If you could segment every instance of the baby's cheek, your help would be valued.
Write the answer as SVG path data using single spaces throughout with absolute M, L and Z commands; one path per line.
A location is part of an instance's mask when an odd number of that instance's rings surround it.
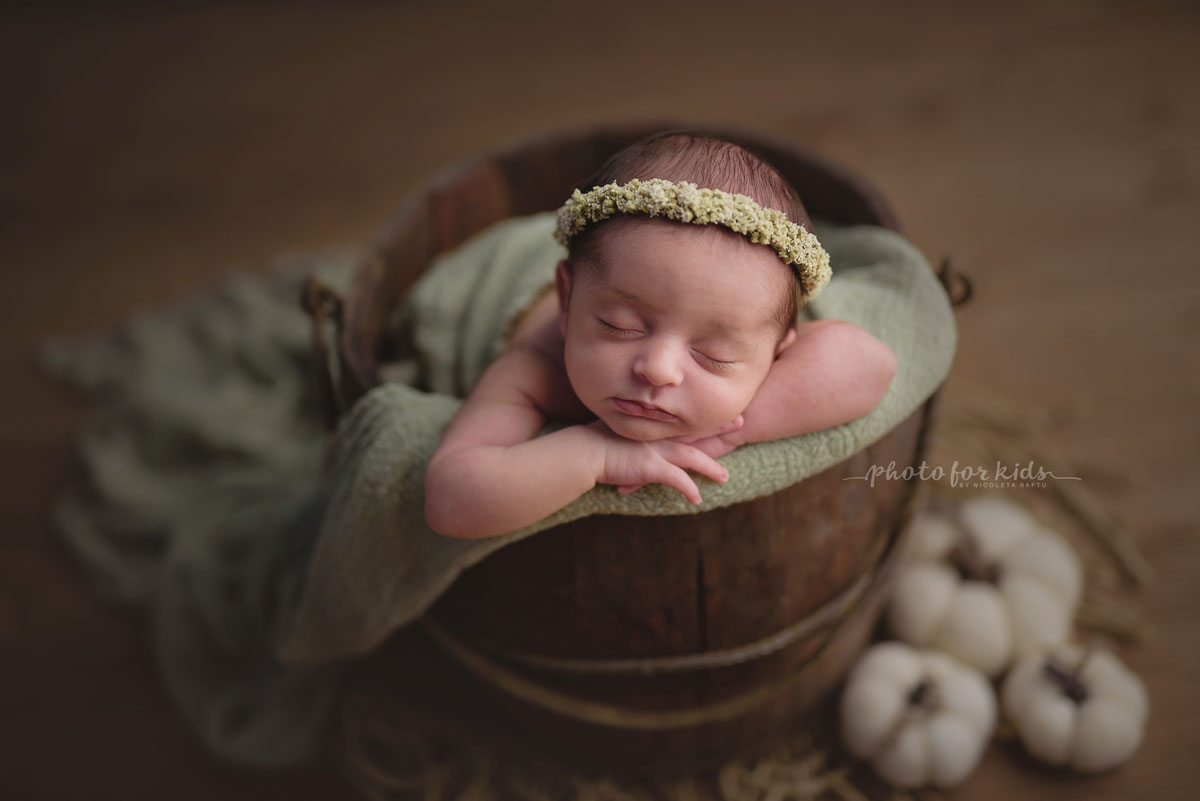
M 724 421 L 726 423 L 731 421 L 739 415 L 743 414 L 750 405 L 756 394 L 760 382 L 740 383 L 736 396 L 731 402 L 729 408 L 727 409 L 728 419 Z
M 710 388 L 704 394 L 707 398 L 704 420 L 705 434 L 712 434 L 730 422 L 743 412 L 750 399 L 744 390 L 738 387 L 719 384 Z

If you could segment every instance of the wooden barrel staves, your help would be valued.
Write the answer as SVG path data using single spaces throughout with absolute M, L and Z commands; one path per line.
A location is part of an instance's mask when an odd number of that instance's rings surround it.
M 613 770 L 708 764 L 803 726 L 805 713 L 837 683 L 866 643 L 881 609 L 916 485 L 906 482 L 842 481 L 878 464 L 919 464 L 936 396 L 882 439 L 849 459 L 774 495 L 701 514 L 664 517 L 597 516 L 557 527 L 500 550 L 465 572 L 422 621 L 437 641 L 488 690 L 507 720 L 555 752 Z M 455 168 L 412 196 L 372 244 L 374 257 L 360 269 L 340 312 L 331 394 L 345 408 L 379 381 L 378 363 L 390 347 L 384 325 L 406 291 L 433 259 L 499 219 L 557 208 L 575 185 L 623 146 L 673 123 L 586 130 L 529 140 Z M 899 229 L 896 217 L 880 195 L 860 177 L 800 149 L 739 131 L 719 131 L 764 155 L 797 187 L 813 217 Z

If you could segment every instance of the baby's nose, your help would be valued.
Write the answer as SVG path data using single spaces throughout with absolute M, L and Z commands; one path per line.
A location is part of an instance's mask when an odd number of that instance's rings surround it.
M 640 353 L 634 364 L 634 372 L 650 384 L 656 386 L 669 386 L 681 384 L 683 373 L 679 358 L 667 343 L 648 343 L 647 347 Z

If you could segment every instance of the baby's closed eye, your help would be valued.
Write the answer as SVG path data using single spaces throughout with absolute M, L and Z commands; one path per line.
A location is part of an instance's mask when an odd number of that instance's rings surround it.
M 617 336 L 630 337 L 641 335 L 643 333 L 640 328 L 632 327 L 626 327 L 609 321 L 597 316 L 596 319 L 600 324 L 601 328 L 607 332 Z
M 740 362 L 735 359 L 718 359 L 700 350 L 694 349 L 691 351 L 698 361 L 716 371 L 728 371 L 734 369 Z

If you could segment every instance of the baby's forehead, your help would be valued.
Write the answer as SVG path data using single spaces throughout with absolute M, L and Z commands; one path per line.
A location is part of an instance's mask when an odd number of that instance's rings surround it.
M 752 326 L 766 325 L 777 330 L 795 311 L 796 271 L 783 261 L 770 245 L 750 242 L 748 237 L 716 224 L 705 225 L 636 215 L 618 215 L 606 221 L 597 245 L 584 256 L 583 275 L 612 284 L 635 297 L 646 284 L 657 285 L 656 277 L 674 275 L 675 282 L 664 281 L 671 291 L 680 286 L 679 277 L 689 275 L 695 267 L 706 272 L 714 294 L 723 299 L 722 311 L 751 303 L 746 320 Z
M 677 247 L 684 244 L 718 257 L 729 272 L 752 274 L 764 271 L 775 272 L 781 267 L 782 273 L 791 276 L 791 268 L 783 262 L 769 245 L 751 242 L 748 237 L 717 224 L 703 225 L 629 215 L 611 220 L 609 229 L 605 231 L 596 255 L 599 266 L 603 268 L 609 262 L 632 253 L 651 254 L 651 263 L 656 262 L 658 258 L 669 258 Z
M 615 216 L 607 222 L 606 236 L 610 242 L 621 242 L 640 239 L 665 237 L 676 240 L 685 238 L 697 241 L 706 241 L 713 246 L 723 246 L 729 249 L 751 248 L 755 245 L 745 236 L 722 225 L 714 223 L 700 224 L 650 216 L 624 214 Z
M 700 251 L 718 260 L 725 274 L 778 285 L 790 285 L 795 277 L 795 270 L 782 260 L 770 245 L 750 241 L 748 237 L 716 224 L 701 225 L 649 218 L 622 218 L 603 242 L 597 253 L 597 265 L 602 271 L 611 263 L 632 255 L 644 257 L 639 260 L 647 270 L 664 265 L 673 259 L 680 245 L 687 245 L 689 252 Z

